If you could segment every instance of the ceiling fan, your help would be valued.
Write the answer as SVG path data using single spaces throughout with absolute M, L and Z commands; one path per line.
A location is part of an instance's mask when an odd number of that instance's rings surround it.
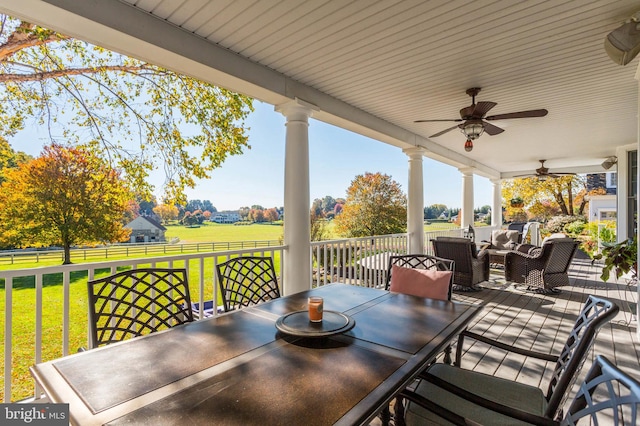
M 472 141 L 478 138 L 485 132 L 490 135 L 496 135 L 503 132 L 504 130 L 486 121 L 520 118 L 539 117 L 547 116 L 548 112 L 546 109 L 542 109 L 523 111 L 489 116 L 485 117 L 487 112 L 498 104 L 494 102 L 482 101 L 476 104 L 475 99 L 481 88 L 467 88 L 466 93 L 472 97 L 472 105 L 461 109 L 460 112 L 461 119 L 420 120 L 416 120 L 415 123 L 428 122 L 439 122 L 444 121 L 463 122 L 463 123 L 453 126 L 430 136 L 431 138 L 440 136 L 458 127 L 467 138 L 464 149 L 468 152 L 473 149 L 473 145 Z
M 539 160 L 541 164 L 541 167 L 537 168 L 534 174 L 527 174 L 514 176 L 514 178 L 529 177 L 536 177 L 540 180 L 544 180 L 547 178 L 556 178 L 567 175 L 574 175 L 577 173 L 550 173 L 548 168 L 543 165 L 546 160 Z

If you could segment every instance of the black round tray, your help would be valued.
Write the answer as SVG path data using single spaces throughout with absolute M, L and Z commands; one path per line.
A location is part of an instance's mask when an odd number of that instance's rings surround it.
M 339 312 L 325 310 L 323 313 L 323 320 L 316 323 L 309 321 L 308 310 L 303 310 L 290 313 L 280 317 L 276 322 L 276 328 L 284 334 L 301 337 L 325 337 L 346 332 L 355 326 L 355 320 L 349 316 Z

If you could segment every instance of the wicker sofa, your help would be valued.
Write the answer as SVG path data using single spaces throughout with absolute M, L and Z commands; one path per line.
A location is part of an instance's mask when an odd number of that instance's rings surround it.
M 431 240 L 435 255 L 441 258 L 453 260 L 455 262 L 454 279 L 453 277 L 454 290 L 463 290 L 461 291 L 477 290 L 475 285 L 489 279 L 489 253 L 483 250 L 478 252 L 476 245 L 472 240 L 466 238 L 446 237 L 439 237 Z

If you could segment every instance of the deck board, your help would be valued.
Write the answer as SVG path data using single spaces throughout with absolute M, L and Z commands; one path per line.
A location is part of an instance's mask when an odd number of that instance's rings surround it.
M 614 276 L 607 284 L 600 280 L 601 265 L 592 265 L 589 259 L 574 259 L 569 271 L 570 285 L 561 287 L 561 294 L 538 294 L 527 290 L 524 285 L 505 282 L 502 270 L 492 269 L 490 280 L 479 285 L 483 290 L 476 292 L 454 292 L 452 300 L 470 303 L 481 303 L 486 307 L 470 326 L 470 330 L 489 337 L 541 352 L 558 354 L 568 335 L 587 297 L 591 294 L 613 300 L 620 308 L 620 312 L 610 323 L 603 326 L 582 370 L 577 377 L 577 382 L 582 381 L 597 354 L 603 354 L 620 367 L 640 380 L 640 345 L 636 332 L 637 324 L 634 312 L 630 312 L 629 302 L 637 302 L 637 285 L 623 278 L 616 280 Z M 463 348 L 462 367 L 468 369 L 507 378 L 539 387 L 546 393 L 553 364 L 512 354 L 506 355 L 501 351 L 467 339 Z M 573 386 L 567 401 L 572 401 L 577 386 Z

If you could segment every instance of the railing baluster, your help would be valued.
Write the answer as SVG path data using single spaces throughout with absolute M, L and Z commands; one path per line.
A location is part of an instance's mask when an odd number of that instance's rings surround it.
M 5 280 L 5 313 L 4 346 L 4 395 L 3 402 L 7 403 L 11 400 L 12 354 L 12 307 L 13 285 L 13 277 L 7 277 Z

